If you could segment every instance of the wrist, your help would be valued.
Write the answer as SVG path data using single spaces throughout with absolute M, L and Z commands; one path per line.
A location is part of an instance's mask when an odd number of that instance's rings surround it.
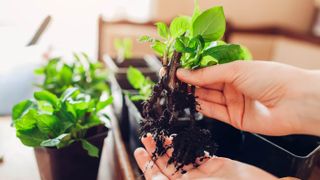
M 318 70 L 305 70 L 303 73 L 303 77 L 300 82 L 296 83 L 299 84 L 299 88 L 301 91 L 301 100 L 299 103 L 299 108 L 301 108 L 298 113 L 299 128 L 298 131 L 299 134 L 304 134 L 320 136 L 320 71 Z

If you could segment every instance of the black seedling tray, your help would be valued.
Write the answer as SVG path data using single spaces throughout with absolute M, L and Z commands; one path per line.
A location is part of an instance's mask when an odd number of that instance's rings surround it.
M 126 73 L 115 73 L 114 75 L 110 77 L 111 91 L 114 98 L 114 101 L 112 105 L 114 110 L 114 112 L 119 121 L 120 130 L 124 141 L 126 142 L 128 141 L 129 123 L 128 113 L 128 109 L 126 105 L 124 95 L 129 93 L 130 94 L 137 94 L 137 92 L 130 84 L 127 79 L 127 77 Z M 146 76 L 151 78 L 151 80 L 156 81 L 158 80 L 158 74 L 152 71 L 142 71 L 142 73 Z
M 297 177 L 303 179 L 308 179 L 313 171 L 316 167 L 320 159 L 320 138 L 313 136 L 299 135 L 283 136 L 279 137 L 265 136 L 244 132 L 243 135 L 243 144 L 241 147 L 240 160 L 243 162 L 254 165 L 263 169 L 279 177 L 283 177 L 290 176 Z

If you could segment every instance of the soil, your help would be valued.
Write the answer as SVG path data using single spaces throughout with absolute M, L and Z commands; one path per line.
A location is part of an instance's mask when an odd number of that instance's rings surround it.
M 168 149 L 173 148 L 173 153 L 171 158 L 169 159 L 168 164 L 174 164 L 177 172 L 185 173 L 186 171 L 182 168 L 186 165 L 193 164 L 194 167 L 197 167 L 196 159 L 199 158 L 201 159 L 206 158 L 205 152 L 209 153 L 209 155 L 213 155 L 216 149 L 216 145 L 212 140 L 210 131 L 201 127 L 195 123 L 197 114 L 196 109 L 197 103 L 194 94 L 194 87 L 180 81 L 176 77 L 176 72 L 180 64 L 181 53 L 175 52 L 170 60 L 168 64 L 163 63 L 166 73 L 154 87 L 152 95 L 148 100 L 144 102 L 143 109 L 143 115 L 144 119 L 141 123 L 140 135 L 143 136 L 151 132 L 156 143 L 156 149 L 153 153 L 153 159 L 156 159 L 160 156 L 164 155 Z M 174 138 L 171 145 L 164 145 L 165 139 L 170 136 Z M 185 126 L 181 126 L 181 120 L 190 122 Z

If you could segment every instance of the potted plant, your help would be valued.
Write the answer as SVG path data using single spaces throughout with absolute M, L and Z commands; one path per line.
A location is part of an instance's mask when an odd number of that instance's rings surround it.
M 46 65 L 36 70 L 35 74 L 44 75 L 44 79 L 42 83 L 36 85 L 44 90 L 34 93 L 34 99 L 22 101 L 13 108 L 12 115 L 13 123 L 16 129 L 17 136 L 24 145 L 34 147 L 40 173 L 42 179 L 68 179 L 78 177 L 78 179 L 96 179 L 99 163 L 99 157 L 102 147 L 104 138 L 107 136 L 108 130 L 105 126 L 110 125 L 106 115 L 103 111 L 104 107 L 109 105 L 113 102 L 108 84 L 106 72 L 101 63 L 93 63 L 85 53 L 74 54 L 74 61 L 68 63 L 62 58 L 51 58 Z
M 62 93 L 60 97 L 45 90 L 34 93 L 34 99 L 25 100 L 14 106 L 12 113 L 13 124 L 16 129 L 16 135 L 25 146 L 35 147 L 35 153 L 40 173 L 42 179 L 46 180 L 61 179 L 60 180 L 77 178 L 78 179 L 95 179 L 97 175 L 99 164 L 100 149 L 102 149 L 103 141 L 107 134 L 107 128 L 103 125 L 109 125 L 107 115 L 102 111 L 106 106 L 112 103 L 112 96 L 105 100 L 93 98 L 91 95 L 81 92 L 78 88 L 70 87 Z
M 115 47 L 117 53 L 117 57 L 110 57 L 109 55 L 105 55 L 103 58 L 106 65 L 113 71 L 117 73 L 118 72 L 122 73 L 126 72 L 127 68 L 129 68 L 129 66 L 133 66 L 138 68 L 144 72 L 157 71 L 160 69 L 161 65 L 160 61 L 155 56 L 151 55 L 147 55 L 143 58 L 137 58 L 132 56 L 132 40 L 129 38 L 125 38 L 123 39 L 116 39 L 114 42 L 114 49 Z
M 137 91 L 127 78 L 127 72 L 122 72 L 124 73 L 116 73 L 112 76 L 110 76 L 111 91 L 113 96 L 115 100 L 113 104 L 112 104 L 115 115 L 118 117 L 119 124 L 122 135 L 123 140 L 126 142 L 128 141 L 129 135 L 127 132 L 129 132 L 129 127 L 128 108 L 125 101 L 125 95 L 129 93 L 131 94 L 135 94 L 139 93 Z M 158 74 L 154 72 L 144 72 L 144 75 L 150 77 L 152 81 L 157 81 L 158 79 Z M 128 70 L 129 70 L 133 68 L 129 67 Z M 128 71 L 129 73 L 132 71 Z

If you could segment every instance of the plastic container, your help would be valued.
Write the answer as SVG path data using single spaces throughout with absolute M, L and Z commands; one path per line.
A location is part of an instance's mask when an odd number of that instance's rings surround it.
M 301 135 L 296 135 L 277 137 L 265 136 L 244 132 L 243 135 L 243 143 L 241 147 L 240 160 L 244 162 L 248 163 L 261 168 L 279 177 L 283 177 L 290 176 L 299 178 L 304 180 L 309 178 L 312 172 L 316 167 L 319 162 L 320 158 L 320 137 Z
M 97 178 L 97 175 L 100 161 L 100 157 L 103 145 L 104 140 L 107 136 L 108 132 L 105 127 L 100 130 L 99 133 L 87 139 L 92 144 L 99 148 L 99 158 L 92 157 L 88 155 L 87 151 L 83 149 L 80 142 L 74 143 L 67 147 L 59 149 L 53 148 L 46 148 L 40 147 L 34 149 L 40 175 L 42 180 L 69 180 L 73 179 L 82 180 L 93 180 Z

